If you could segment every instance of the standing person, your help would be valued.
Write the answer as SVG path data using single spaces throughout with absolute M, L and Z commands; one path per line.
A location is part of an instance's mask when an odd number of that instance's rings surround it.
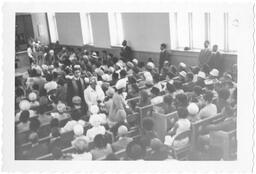
M 170 54 L 167 50 L 166 47 L 167 49 L 167 45 L 164 43 L 163 42 L 160 46 L 160 51 L 161 49 L 160 53 L 159 64 L 159 72 L 161 72 L 161 70 L 165 61 L 168 61 L 170 65 L 171 63 Z
M 213 45 L 212 52 L 211 57 L 210 55 L 210 59 L 208 63 L 208 64 L 210 68 L 211 69 L 215 69 L 213 68 L 220 70 L 218 71 L 223 72 L 223 65 L 224 63 L 223 58 L 219 51 L 218 50 L 218 45 Z
M 122 43 L 123 48 L 122 46 L 120 55 L 123 61 L 125 62 L 132 61 L 132 51 L 131 47 L 127 46 L 127 42 L 125 39 Z
M 208 48 L 210 44 L 210 43 L 207 39 L 204 43 L 204 49 L 201 50 L 199 55 L 198 60 L 199 67 L 203 67 L 206 63 L 207 65 L 211 57 L 211 52 L 209 48 Z
M 30 68 L 33 62 L 34 64 L 35 58 L 33 56 L 33 50 L 31 45 L 29 45 L 27 49 L 27 53 L 29 60 L 30 66 Z
M 86 87 L 84 80 L 84 79 L 81 78 L 81 69 L 80 65 L 74 65 L 73 69 L 74 75 L 74 77 L 68 81 L 67 86 L 67 102 L 69 106 L 72 106 L 72 98 L 75 96 L 79 96 L 82 100 L 82 105 L 86 105 L 84 98 L 84 91 Z

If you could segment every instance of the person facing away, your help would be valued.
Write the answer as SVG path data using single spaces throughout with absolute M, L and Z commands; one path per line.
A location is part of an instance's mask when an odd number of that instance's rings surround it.
M 204 43 L 204 49 L 201 50 L 199 55 L 198 60 L 199 67 L 203 67 L 203 65 L 208 64 L 209 61 L 211 57 L 211 52 L 209 48 L 208 48 L 210 44 L 210 43 L 207 39 Z
M 127 41 L 125 39 L 122 43 L 123 48 L 122 46 L 120 55 L 123 61 L 125 62 L 132 61 L 132 49 L 127 45 Z
M 170 58 L 171 54 L 167 51 L 167 45 L 164 43 L 163 42 L 160 46 L 160 51 L 161 49 L 160 53 L 159 62 L 159 72 L 161 72 L 161 70 L 165 61 L 169 61 L 167 62 L 171 63 L 171 59 Z
M 223 58 L 219 51 L 218 50 L 218 45 L 213 45 L 212 51 L 208 64 L 210 68 L 211 69 L 215 69 L 213 68 L 220 70 L 218 71 L 223 72 L 223 65 L 224 63 Z
M 212 103 L 213 97 L 213 93 L 210 91 L 206 91 L 206 92 L 203 97 L 203 101 L 205 105 L 200 111 L 199 114 L 199 118 L 202 119 L 208 118 L 216 115 L 217 113 L 217 109 L 216 105 Z
M 112 144 L 112 149 L 115 151 L 119 151 L 123 149 L 126 149 L 127 145 L 132 141 L 133 141 L 133 139 L 129 137 L 127 137 L 128 130 L 126 126 L 122 125 L 118 128 L 118 137 L 119 137 L 117 141 Z

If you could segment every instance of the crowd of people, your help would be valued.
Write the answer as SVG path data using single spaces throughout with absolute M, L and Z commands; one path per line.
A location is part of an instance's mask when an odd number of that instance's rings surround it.
M 105 50 L 101 52 L 91 51 L 81 48 L 71 48 L 57 45 L 46 47 L 42 46 L 39 42 L 32 42 L 28 50 L 28 55 L 31 65 L 27 73 L 15 79 L 15 131 L 16 135 L 29 130 L 28 141 L 36 145 L 39 141 L 38 133 L 40 126 L 48 123 L 52 126 L 49 136 L 57 137 L 64 133 L 73 131 L 74 135 L 71 145 L 75 148 L 76 152 L 69 155 L 68 160 L 98 160 L 103 158 L 107 160 L 119 160 L 114 153 L 125 148 L 126 156 L 125 160 L 165 160 L 170 158 L 167 152 L 170 145 L 180 146 L 188 142 L 188 138 L 174 142 L 177 135 L 191 129 L 191 123 L 215 116 L 219 113 L 225 115 L 225 119 L 216 124 L 212 124 L 207 127 L 208 131 L 229 130 L 236 129 L 236 112 L 237 98 L 236 75 L 236 64 L 231 71 L 220 70 L 207 58 L 208 54 L 216 54 L 217 45 L 212 52 L 208 50 L 200 53 L 198 66 L 188 66 L 182 61 L 176 66 L 171 63 L 171 54 L 166 52 L 166 44 L 161 44 L 161 49 L 159 66 L 157 68 L 155 60 L 150 58 L 146 63 L 131 57 L 131 49 L 127 47 L 127 41 L 122 44 L 127 48 L 122 48 L 120 57 L 116 57 Z M 142 107 L 153 104 L 155 112 L 166 114 L 177 111 L 178 117 L 173 123 L 165 136 L 164 140 L 160 139 L 154 128 L 154 120 L 149 116 L 143 119 L 134 116 L 138 111 L 138 107 Z M 217 152 L 221 153 L 216 148 L 207 146 L 208 139 L 203 138 L 202 142 L 203 146 L 200 152 L 202 160 L 215 156 L 218 161 L 222 158 Z M 68 159 L 57 144 L 51 151 L 55 159 Z M 136 139 L 127 136 L 129 131 L 132 127 L 139 127 L 140 131 Z M 28 150 L 21 158 L 30 159 Z M 65 125 L 60 126 L 60 121 L 68 118 Z M 198 154 L 194 154 L 190 157 L 199 159 Z M 152 150 L 148 155 L 146 147 L 150 147 Z M 133 98 L 139 98 L 131 102 L 126 102 Z M 89 127 L 86 131 L 83 127 Z M 203 152 L 208 155 L 203 156 Z

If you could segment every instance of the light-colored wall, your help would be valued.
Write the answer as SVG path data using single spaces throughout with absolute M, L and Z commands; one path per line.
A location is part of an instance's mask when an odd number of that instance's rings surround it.
M 42 43 L 48 45 L 50 41 L 49 36 L 47 24 L 46 15 L 45 13 L 31 13 L 32 22 L 34 34 L 34 37 L 38 39 Z
M 168 13 L 123 13 L 122 16 L 124 35 L 124 40 L 125 38 L 128 42 L 128 43 L 134 50 L 139 51 L 143 51 L 158 52 L 160 48 L 160 43 L 165 43 L 170 44 L 170 34 L 169 17 Z
M 56 20 L 58 33 L 59 41 L 60 44 L 68 45 L 81 46 L 83 45 L 82 28 L 81 30 L 80 14 L 78 13 L 56 13 Z
M 105 48 L 110 48 L 110 35 L 109 31 L 108 14 L 106 13 L 92 13 L 91 16 L 91 21 L 92 29 L 94 44 L 95 46 Z

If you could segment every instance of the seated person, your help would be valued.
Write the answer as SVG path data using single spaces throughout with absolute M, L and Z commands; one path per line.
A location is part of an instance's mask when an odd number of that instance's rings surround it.
M 37 94 L 35 92 L 31 92 L 28 97 L 30 102 L 30 107 L 31 109 L 35 108 L 39 106 L 39 103 L 37 99 Z
M 66 109 L 66 105 L 64 103 L 60 102 L 57 104 L 57 112 L 55 112 L 51 113 L 51 115 L 52 117 L 57 119 L 59 120 L 63 120 L 68 118 L 71 116 L 67 113 L 64 112 L 68 109 Z
M 160 89 L 156 87 L 153 87 L 151 90 L 152 97 L 151 102 L 153 105 L 159 104 L 163 102 L 163 96 L 160 96 Z
M 183 88 L 184 92 L 192 92 L 193 91 L 194 83 L 193 81 L 194 77 L 193 73 L 189 72 L 188 74 L 187 72 L 186 79 L 186 83 L 183 84 Z
M 155 107 L 156 112 L 164 114 L 168 114 L 174 112 L 176 109 L 174 105 L 173 104 L 173 99 L 171 95 L 165 95 L 163 99 L 163 104 L 162 102 L 161 106 L 157 107 Z
M 156 132 L 155 132 L 153 128 L 154 128 L 154 123 L 152 119 L 148 117 L 143 119 L 142 127 L 142 131 L 141 135 L 142 134 L 140 138 L 140 142 L 145 146 L 149 146 L 151 141 L 151 139 L 156 138 L 158 138 L 158 136 Z
M 60 130 L 61 128 L 59 126 L 59 120 L 55 118 L 53 119 L 52 119 L 50 123 L 51 131 L 50 136 L 55 137 L 59 137 L 60 135 Z
M 182 94 L 177 94 L 175 98 L 174 104 L 176 108 L 181 107 L 182 107 L 186 108 L 188 105 L 188 99 L 186 94 L 184 93 L 180 93 Z
M 17 131 L 17 133 L 28 131 L 29 129 L 30 122 L 29 119 L 30 115 L 29 117 L 30 114 L 29 111 L 25 110 L 21 112 L 19 120 L 20 122 L 16 125 Z
M 94 137 L 94 141 L 93 141 L 95 146 L 94 149 L 91 150 L 91 153 L 93 157 L 93 160 L 96 160 L 103 157 L 108 155 L 112 153 L 112 149 L 110 144 L 108 144 L 104 136 L 105 135 L 99 134 Z
M 126 149 L 126 147 L 133 139 L 129 137 L 127 137 L 128 130 L 126 126 L 122 125 L 118 128 L 117 135 L 118 133 L 118 140 L 112 144 L 112 148 L 114 152 L 115 150 L 115 152 L 123 149 Z
M 157 138 L 155 138 L 151 140 L 150 146 L 152 150 L 149 154 L 146 155 L 145 160 L 152 161 L 158 160 L 156 161 L 164 160 L 168 158 L 168 152 L 167 147 Z
M 145 145 L 144 147 L 141 143 L 134 141 L 131 142 L 127 145 L 126 150 L 127 160 L 144 160 L 144 157 L 146 153 L 146 150 Z
M 78 138 L 80 139 L 75 139 L 72 144 L 72 146 L 76 149 L 76 153 L 74 154 L 72 154 L 72 160 L 88 160 L 86 161 L 92 160 L 92 155 L 89 151 L 89 147 L 88 142 L 84 139 Z
M 140 98 L 139 102 L 137 106 L 139 107 L 143 107 L 151 104 L 150 98 L 148 92 L 144 90 L 143 89 L 140 93 Z
M 87 124 L 86 123 L 85 121 L 81 119 L 82 114 L 81 111 L 77 110 L 74 110 L 71 114 L 71 116 L 72 120 L 68 121 L 64 127 L 62 128 L 61 129 L 61 133 L 63 133 L 67 132 L 72 131 L 75 125 L 78 124 L 82 125 L 83 127 Z
M 188 118 L 192 124 L 192 122 L 195 122 L 199 120 L 198 114 L 199 110 L 199 108 L 196 103 L 190 103 L 187 108 L 188 112 Z
M 183 107 L 179 107 L 177 110 L 178 114 L 178 118 L 179 117 L 174 126 L 169 132 L 168 130 L 168 134 L 169 135 L 165 136 L 165 141 L 164 143 L 169 146 L 179 147 L 187 144 L 189 140 L 189 138 L 187 137 L 183 139 L 179 140 L 175 140 L 176 137 L 180 134 L 186 131 L 190 130 L 191 124 L 187 117 L 188 117 L 188 113 L 187 109 Z
M 214 94 L 210 91 L 206 91 L 206 92 L 203 97 L 203 101 L 205 106 L 199 111 L 199 115 L 198 113 L 200 119 L 208 118 L 216 115 L 217 113 L 217 109 L 216 105 L 212 103 L 213 95 Z
M 89 121 L 90 125 L 91 123 L 92 128 L 88 129 L 86 135 L 90 142 L 94 140 L 92 139 L 94 139 L 96 135 L 101 134 L 101 135 L 105 135 L 106 131 L 104 126 L 100 125 L 102 124 L 102 120 L 101 116 L 97 115 L 92 115 Z

